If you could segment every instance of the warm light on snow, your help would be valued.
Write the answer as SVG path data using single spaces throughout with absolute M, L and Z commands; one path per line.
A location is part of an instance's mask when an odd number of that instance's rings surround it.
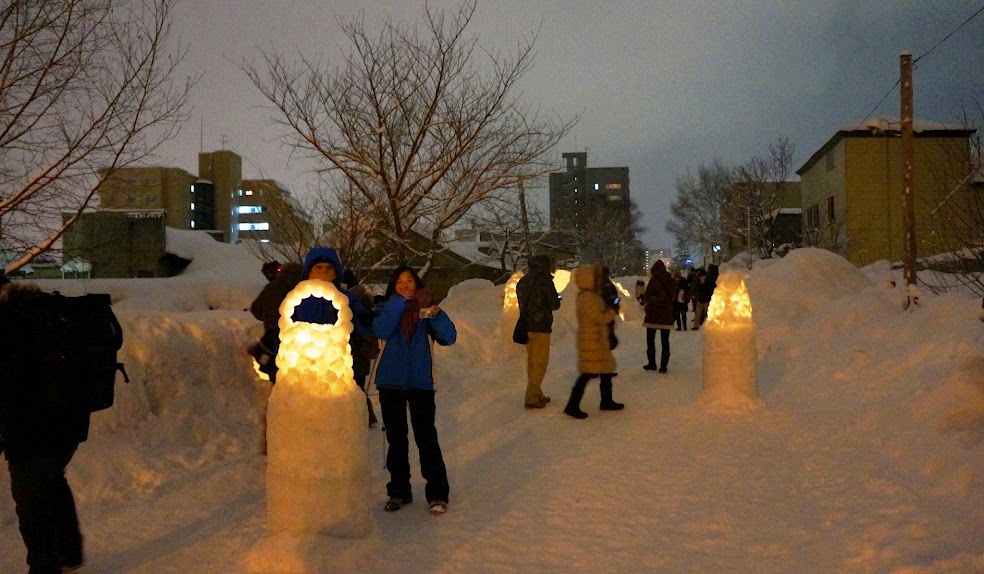
M 555 270 L 553 277 L 553 281 L 557 292 L 560 293 L 564 291 L 570 282 L 571 276 L 571 272 L 565 269 Z
M 287 295 L 280 307 L 281 317 L 279 324 L 281 344 L 276 361 L 279 369 L 278 384 L 301 384 L 312 394 L 320 396 L 345 394 L 354 384 L 349 336 L 353 330 L 352 315 L 347 298 L 330 282 L 318 280 L 308 280 L 300 282 L 297 287 Z M 318 297 L 329 301 L 338 312 L 338 319 L 334 325 L 296 322 L 291 319 L 297 305 L 309 297 Z
M 712 299 L 708 306 L 706 323 L 710 325 L 724 325 L 749 323 L 752 319 L 752 308 L 750 299 L 744 282 L 739 275 L 725 274 L 718 278 L 717 286 L 714 291 Z
M 515 271 L 505 285 L 503 304 L 503 310 L 507 311 L 519 308 L 518 307 L 518 301 L 516 291 L 516 286 L 520 280 L 524 275 L 523 271 Z

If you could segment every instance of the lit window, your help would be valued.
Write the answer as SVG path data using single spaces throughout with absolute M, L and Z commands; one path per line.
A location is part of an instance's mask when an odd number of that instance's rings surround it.
M 600 189 L 600 185 L 597 183 L 595 183 L 594 186 L 594 190 L 596 191 Z
M 269 223 L 263 222 L 252 222 L 248 223 L 238 223 L 238 231 L 264 231 L 269 230 Z
M 193 220 L 191 220 L 190 225 L 190 226 L 193 230 L 195 227 L 195 221 Z
M 608 190 L 618 190 L 622 188 L 622 185 L 619 183 L 609 183 L 605 184 L 605 189 Z
M 261 239 L 260 242 L 263 243 L 268 243 L 271 241 L 268 239 Z
M 246 190 L 244 195 L 251 196 L 253 195 L 253 191 L 251 190 Z M 242 195 L 242 190 L 240 190 L 240 194 Z
M 191 193 L 195 193 L 195 187 L 193 183 L 190 187 L 190 189 Z
M 190 210 L 194 211 L 195 209 L 195 204 L 196 203 L 192 202 L 190 204 Z
M 246 205 L 244 206 L 238 206 L 237 210 L 239 214 L 253 214 L 262 213 L 265 209 L 261 206 L 252 206 Z

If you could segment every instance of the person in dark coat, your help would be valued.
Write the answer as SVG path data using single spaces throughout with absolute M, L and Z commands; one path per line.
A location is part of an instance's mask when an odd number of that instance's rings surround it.
M 276 383 L 277 368 L 275 359 L 280 345 L 279 332 L 280 306 L 289 292 L 294 289 L 300 280 L 303 267 L 295 263 L 285 263 L 280 266 L 280 270 L 274 279 L 265 285 L 250 307 L 251 314 L 264 323 L 264 332 L 260 339 L 250 347 L 249 352 L 259 364 L 260 371 L 270 377 L 271 382 Z
M 677 331 L 683 330 L 687 330 L 687 310 L 689 305 L 690 295 L 690 287 L 686 278 L 677 270 L 672 273 L 672 277 L 676 285 L 676 296 L 674 302 L 674 317 Z
M 529 272 L 520 279 L 516 286 L 516 293 L 521 316 L 526 319 L 529 338 L 525 346 L 527 353 L 527 384 L 524 399 L 526 408 L 537 409 L 545 407 L 551 399 L 543 394 L 541 387 L 549 361 L 550 347 L 553 319 L 553 312 L 559 309 L 561 300 L 554 285 L 551 273 L 552 264 L 548 255 L 538 254 L 530 259 Z
M 443 346 L 453 345 L 456 340 L 456 329 L 449 316 L 432 302 L 430 294 L 415 271 L 405 264 L 395 270 L 389 281 L 383 301 L 377 305 L 377 312 L 372 324 L 375 335 L 385 343 L 379 359 L 375 379 L 387 441 L 386 467 L 391 475 L 386 487 L 389 498 L 384 507 L 385 511 L 396 511 L 412 501 L 407 415 L 408 409 L 420 460 L 421 474 L 426 481 L 425 496 L 432 513 L 439 514 L 446 512 L 449 499 L 449 486 L 446 469 L 435 426 L 435 389 L 431 341 Z
M 645 300 L 645 315 L 643 325 L 647 330 L 646 334 L 647 348 L 647 363 L 644 367 L 645 370 L 657 370 L 661 373 L 666 373 L 670 355 L 669 330 L 673 328 L 674 318 L 673 304 L 676 292 L 676 285 L 667 271 L 663 260 L 657 260 L 651 268 L 651 277 L 644 296 Z M 661 357 L 658 368 L 655 361 L 655 336 L 657 329 L 660 333 L 661 347 Z
M 693 325 L 694 330 L 698 330 L 706 319 L 708 307 L 716 287 L 717 273 L 717 266 L 710 265 L 707 272 L 702 270 L 698 272 L 696 289 L 697 305 L 697 311 L 695 314 Z
M 52 348 L 46 342 L 44 321 L 39 320 L 41 293 L 35 286 L 8 284 L 0 288 L 0 360 L 4 373 L 0 381 L 0 448 L 8 463 L 11 491 L 31 573 L 56 573 L 77 568 L 83 564 L 83 541 L 73 495 L 64 472 L 81 443 L 87 439 L 90 413 L 82 397 L 67 391 L 61 383 L 69 377 L 60 361 L 50 355 Z

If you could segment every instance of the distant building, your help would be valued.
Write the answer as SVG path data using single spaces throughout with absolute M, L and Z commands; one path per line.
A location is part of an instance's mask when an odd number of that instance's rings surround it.
M 246 239 L 295 243 L 300 236 L 310 237 L 312 233 L 309 218 L 283 185 L 273 180 L 242 180 L 242 158 L 233 151 L 222 150 L 199 154 L 199 175 L 194 175 L 175 167 L 129 167 L 118 169 L 109 174 L 96 191 L 99 198 L 99 210 L 86 210 L 63 236 L 63 257 L 65 261 L 76 261 L 69 270 L 85 269 L 93 277 L 149 277 L 174 275 L 183 264 L 165 253 L 164 227 L 207 232 L 218 241 L 233 243 Z M 248 194 L 244 191 L 244 183 L 249 183 Z
M 904 235 L 902 205 L 903 180 L 900 129 L 900 121 L 877 118 L 864 124 L 843 126 L 796 171 L 801 178 L 804 244 L 826 247 L 841 253 L 856 265 L 863 266 L 879 260 L 900 261 L 903 255 Z M 932 255 L 962 247 L 953 237 L 953 226 L 959 222 L 943 221 L 932 214 L 944 198 L 953 205 L 970 205 L 973 191 L 968 169 L 971 164 L 970 139 L 976 131 L 962 126 L 915 120 L 914 125 L 913 149 L 915 230 L 918 256 Z
M 566 163 L 565 171 L 549 174 L 549 214 L 551 228 L 556 228 L 561 222 L 570 221 L 575 222 L 590 199 L 601 197 L 611 202 L 617 202 L 629 211 L 629 167 L 587 167 L 587 152 L 573 152 L 561 154 Z
M 238 216 L 238 232 L 240 240 L 251 240 L 291 245 L 297 243 L 312 244 L 314 232 L 310 216 L 282 183 L 272 179 L 242 180 L 242 195 L 237 206 Z

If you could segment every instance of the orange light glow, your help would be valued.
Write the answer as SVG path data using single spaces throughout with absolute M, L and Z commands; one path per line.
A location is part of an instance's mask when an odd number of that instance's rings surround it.
M 708 324 L 721 326 L 739 324 L 747 324 L 752 322 L 752 308 L 749 296 L 743 280 L 737 274 L 728 274 L 719 276 L 708 310 L 706 320 Z

